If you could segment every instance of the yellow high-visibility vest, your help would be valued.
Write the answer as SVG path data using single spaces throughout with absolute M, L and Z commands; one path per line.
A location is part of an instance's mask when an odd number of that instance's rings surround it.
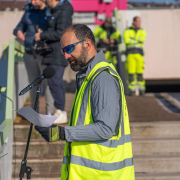
M 143 51 L 143 42 L 145 41 L 146 37 L 146 31 L 143 29 L 141 29 L 135 30 L 133 24 L 132 26 L 124 31 L 124 41 L 126 45 L 126 49 L 127 51 L 133 49 L 142 49 Z
M 103 29 L 101 26 L 97 26 L 94 31 L 95 40 L 97 41 L 98 38 L 103 40 L 104 39 L 108 39 L 107 30 Z M 121 43 L 121 36 L 120 32 L 116 29 L 115 30 L 110 36 L 110 39 L 118 40 L 118 43 Z
M 78 92 L 76 91 L 70 118 L 69 125 L 71 124 L 72 126 L 93 124 L 94 123 L 91 112 L 91 104 L 90 100 L 91 94 L 91 86 L 93 81 L 96 76 L 103 71 L 106 71 L 112 75 L 119 83 L 119 87 L 121 88 L 120 99 L 120 120 L 119 131 L 118 135 L 106 140 L 87 142 L 66 142 L 65 146 L 62 169 L 61 176 L 61 180 L 126 180 L 135 180 L 131 139 L 128 112 L 124 93 L 124 89 L 123 84 L 120 77 L 116 71 L 112 63 L 104 62 L 100 62 L 93 68 L 89 74 L 85 79 Z M 86 101 L 87 103 L 86 109 L 80 105 Z M 86 118 L 78 118 L 84 116 Z

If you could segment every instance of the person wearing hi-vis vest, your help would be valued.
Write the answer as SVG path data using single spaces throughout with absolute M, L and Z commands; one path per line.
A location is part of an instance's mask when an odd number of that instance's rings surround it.
M 61 175 L 61 180 L 87 180 L 91 179 L 108 180 L 135 180 L 131 139 L 128 113 L 123 84 L 113 64 L 106 60 L 103 52 L 101 50 L 98 54 L 95 47 L 95 39 L 92 31 L 86 25 L 80 24 L 74 24 L 64 30 L 61 35 L 61 42 L 62 52 L 69 63 L 72 70 L 75 71 L 79 71 L 76 76 L 77 87 L 71 112 L 68 126 L 63 127 L 55 125 L 48 127 L 39 127 L 35 126 L 35 128 L 42 136 L 46 141 L 51 142 L 59 140 L 66 140 Z
M 124 31 L 124 39 L 126 46 L 126 68 L 129 75 L 129 88 L 131 92 L 131 95 L 135 95 L 136 88 L 137 89 L 139 89 L 139 94 L 142 95 L 145 93 L 145 80 L 143 79 L 144 65 L 144 57 L 143 44 L 146 38 L 146 32 L 145 30 L 141 28 L 141 18 L 137 16 L 133 18 L 133 22 L 132 26 Z
M 94 34 L 97 45 L 97 50 L 104 50 L 102 51 L 106 54 L 105 55 L 106 60 L 110 61 L 115 67 L 117 63 L 117 58 L 118 44 L 121 43 L 121 36 L 119 31 L 113 27 L 112 22 L 112 21 L 111 17 L 106 17 L 104 22 L 101 26 L 97 26 L 94 31 Z

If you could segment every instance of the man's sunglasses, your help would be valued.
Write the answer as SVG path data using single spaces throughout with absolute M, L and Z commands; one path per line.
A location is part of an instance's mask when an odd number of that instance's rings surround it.
M 69 54 L 73 51 L 76 45 L 82 42 L 87 41 L 85 40 L 79 42 L 72 44 L 71 44 L 61 49 L 62 54 L 65 55 L 65 52 Z

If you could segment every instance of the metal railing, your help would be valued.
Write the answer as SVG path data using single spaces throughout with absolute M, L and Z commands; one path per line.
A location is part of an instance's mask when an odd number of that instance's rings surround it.
M 7 86 L 2 89 L 5 92 L 1 92 L 2 94 L 3 95 L 7 97 L 5 103 L 5 117 L 2 123 L 0 121 L 0 151 L 5 141 L 12 129 L 13 121 L 13 106 L 11 100 L 13 100 L 14 84 L 14 66 L 15 62 L 23 61 L 24 47 L 23 45 L 22 45 L 14 39 L 12 39 L 9 41 L 9 45 L 4 45 L 3 48 L 3 59 L 8 61 L 7 70 L 7 74 L 4 76 L 7 76 Z M 2 102 L 0 102 L 0 109 L 1 111 Z M 6 77 L 1 77 L 4 78 Z

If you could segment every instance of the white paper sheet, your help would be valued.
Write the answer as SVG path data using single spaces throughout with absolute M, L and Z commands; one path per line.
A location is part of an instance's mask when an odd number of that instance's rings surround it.
M 50 127 L 54 122 L 57 118 L 57 116 L 47 115 L 38 114 L 38 113 L 28 106 L 22 108 L 18 110 L 15 110 L 24 117 L 33 124 L 40 127 Z

